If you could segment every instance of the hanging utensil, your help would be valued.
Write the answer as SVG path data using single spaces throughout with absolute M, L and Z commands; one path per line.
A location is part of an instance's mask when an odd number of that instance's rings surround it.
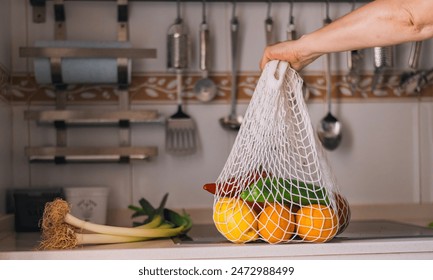
M 290 1 L 289 14 L 289 20 L 286 28 L 286 32 L 287 40 L 296 40 L 297 38 L 297 36 L 294 22 L 293 9 L 294 4 L 293 1 Z
M 189 61 L 188 52 L 189 37 L 188 33 L 187 28 L 182 19 L 180 13 L 180 0 L 177 0 L 177 17 L 174 23 L 169 28 L 167 38 L 168 42 L 167 47 L 167 66 L 168 70 L 187 69 Z
M 176 72 L 177 84 L 177 112 L 167 119 L 166 130 L 166 151 L 177 154 L 187 154 L 195 152 L 196 148 L 196 129 L 194 120 L 187 114 L 183 111 L 182 86 L 183 73 L 188 66 L 188 47 L 189 39 L 187 29 L 180 15 L 180 1 L 178 0 L 177 3 L 177 17 L 174 24 L 169 27 L 168 34 L 167 65 L 168 69 Z
M 339 145 L 341 141 L 342 137 L 342 128 L 341 124 L 336 117 L 333 116 L 331 112 L 331 102 L 332 104 L 331 95 L 332 90 L 331 77 L 331 54 L 327 54 L 325 57 L 326 68 L 325 72 L 326 78 L 326 88 L 327 98 L 328 112 L 326 116 L 320 121 L 317 132 L 318 133 L 318 137 L 322 144 L 325 149 L 330 150 L 335 150 Z M 326 1 L 326 17 L 324 21 L 325 26 L 331 23 L 332 21 L 329 16 L 329 1 Z
M 410 52 L 409 61 L 409 67 L 414 70 L 418 70 L 422 46 L 423 41 L 417 41 L 412 43 Z
M 286 27 L 286 39 L 289 40 L 296 40 L 297 38 L 297 34 L 294 19 L 293 13 L 294 1 L 292 0 L 290 1 L 289 2 L 289 12 L 288 23 Z M 305 102 L 308 101 L 310 95 L 309 90 L 305 81 L 303 83 L 303 95 Z
M 421 52 L 422 45 L 422 41 L 415 41 L 411 45 L 410 53 L 408 63 L 411 70 L 409 72 L 403 73 L 400 83 L 400 90 L 408 94 L 412 94 L 419 93 L 422 89 L 425 83 L 423 77 L 424 73 L 418 70 Z
M 358 88 L 358 84 L 360 80 L 361 64 L 363 56 L 361 50 L 352 50 L 347 52 L 348 62 L 347 60 L 349 70 L 347 76 L 347 81 L 350 87 L 352 95 L 354 95 Z M 353 3 L 352 7 L 352 11 L 356 10 L 355 9 L 356 4 L 356 0 L 354 0 Z
M 372 91 L 374 91 L 379 85 L 383 84 L 384 80 L 384 77 L 385 73 L 388 69 L 393 67 L 394 46 L 388 46 L 384 47 L 374 47 L 373 51 L 374 53 L 374 67 L 375 67 L 373 79 L 372 84 Z
M 206 18 L 206 2 L 207 1 L 203 0 L 202 9 L 202 22 L 200 26 L 199 37 L 199 66 L 202 73 L 202 78 L 195 83 L 194 90 L 194 94 L 198 100 L 204 102 L 208 102 L 214 99 L 217 93 L 217 88 L 214 82 L 208 76 L 208 72 L 211 58 L 209 50 L 209 30 Z
M 267 13 L 267 17 L 265 20 L 265 26 L 266 44 L 268 46 L 274 43 L 274 23 L 273 19 L 271 15 L 271 8 L 272 2 L 269 0 L 268 3 Z
M 351 90 L 352 96 L 356 93 L 361 76 L 361 70 L 363 55 L 361 50 L 352 50 L 347 53 L 348 55 L 348 68 L 349 70 L 347 76 L 347 81 Z
M 231 130 L 239 130 L 242 122 L 243 118 L 242 116 L 237 114 L 236 110 L 237 100 L 237 64 L 238 40 L 239 22 L 236 16 L 236 0 L 233 3 L 233 13 L 232 18 L 230 23 L 231 43 L 232 70 L 231 68 L 232 75 L 231 96 L 231 107 L 229 115 L 220 119 L 220 123 L 223 128 Z

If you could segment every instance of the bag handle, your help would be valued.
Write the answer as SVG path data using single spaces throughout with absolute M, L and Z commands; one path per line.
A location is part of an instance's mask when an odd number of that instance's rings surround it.
M 265 69 L 268 75 L 267 80 L 268 85 L 273 87 L 277 89 L 280 88 L 285 77 L 285 74 L 289 66 L 288 62 L 284 61 L 274 60 L 267 62 Z

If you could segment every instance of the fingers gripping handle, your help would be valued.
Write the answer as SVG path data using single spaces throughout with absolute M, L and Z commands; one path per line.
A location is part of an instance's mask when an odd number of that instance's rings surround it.
M 275 60 L 272 60 L 267 63 L 264 71 L 266 72 L 268 76 L 267 78 L 267 82 L 270 87 L 277 89 L 279 89 L 284 81 L 286 72 L 289 67 L 289 66 L 288 62 Z

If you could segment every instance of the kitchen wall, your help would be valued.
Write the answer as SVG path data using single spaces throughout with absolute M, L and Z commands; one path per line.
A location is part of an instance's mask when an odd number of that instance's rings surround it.
M 11 133 L 14 140 L 12 152 L 13 186 L 18 187 L 103 185 L 110 187 L 109 208 L 122 208 L 144 196 L 157 204 L 164 193 L 170 192 L 168 205 L 172 207 L 203 208 L 211 207 L 213 197 L 201 189 L 203 184 L 214 181 L 220 172 L 231 149 L 236 133 L 222 130 L 217 119 L 229 113 L 229 104 L 225 102 L 212 102 L 208 104 L 193 102 L 188 103 L 187 110 L 197 123 L 200 141 L 199 152 L 189 156 L 174 156 L 166 153 L 164 148 L 165 130 L 162 125 L 154 124 L 135 125 L 132 129 L 132 143 L 138 145 L 157 145 L 160 154 L 152 160 L 129 165 L 111 164 L 54 165 L 48 164 L 29 164 L 24 154 L 24 146 L 52 145 L 56 142 L 53 128 L 40 126 L 24 120 L 23 113 L 27 108 L 35 109 L 52 108 L 52 104 L 38 104 L 30 102 L 25 104 L 20 103 L 13 105 L 13 126 L 10 130 L 7 123 L 0 123 L 2 129 Z M 383 99 L 378 98 L 343 101 L 334 104 L 335 113 L 344 124 L 344 137 L 341 147 L 328 154 L 342 190 L 352 204 L 433 203 L 433 178 L 431 171 L 433 160 L 433 106 L 431 98 L 396 98 Z M 134 73 L 166 72 L 165 59 L 166 31 L 177 15 L 175 3 L 155 3 L 131 3 L 130 14 L 130 35 L 133 46 L 143 48 L 157 48 L 159 58 L 134 61 L 133 68 Z M 116 11 L 114 3 L 88 2 L 66 2 L 67 37 L 72 40 L 116 40 Z M 33 24 L 31 18 L 31 9 L 25 0 L 12 1 L 11 9 L 12 19 L 10 26 L 12 34 L 12 71 L 17 74 L 32 73 L 31 60 L 18 57 L 18 47 L 31 46 L 35 40 L 53 40 L 52 8 L 49 2 L 47 13 L 47 22 L 43 24 Z M 264 47 L 264 20 L 266 16 L 266 3 L 239 3 L 237 10 L 241 25 L 241 42 L 240 71 L 258 73 L 258 63 Z M 230 56 L 229 23 L 232 5 L 228 3 L 209 3 L 209 20 L 214 46 L 212 71 L 216 73 L 229 73 L 231 64 Z M 71 145 L 112 145 L 117 143 L 117 131 L 114 127 L 72 130 L 67 138 Z M 324 16 L 324 4 L 316 3 L 295 4 L 294 14 L 299 35 L 321 27 Z M 184 3 L 182 12 L 194 41 L 201 21 L 201 5 L 197 3 Z M 284 39 L 284 31 L 288 17 L 288 3 L 273 3 L 272 14 L 278 30 L 278 40 Z M 143 109 L 156 109 L 167 117 L 176 111 L 174 102 L 161 102 L 137 103 L 132 107 Z M 327 111 L 323 102 L 314 101 L 308 104 L 313 124 L 317 124 Z M 332 68 L 334 73 L 347 71 L 345 54 L 334 54 Z M 430 68 L 433 61 L 430 41 L 426 41 L 423 47 L 422 68 Z M 331 4 L 331 18 L 341 16 L 350 10 L 351 3 Z M 404 69 L 406 65 L 409 43 L 398 47 L 397 68 Z M 303 74 L 323 73 L 323 60 L 319 59 L 304 70 Z M 373 69 L 371 50 L 365 50 L 364 68 L 367 72 Z M 113 104 L 73 105 L 80 108 L 115 108 Z M 239 113 L 245 112 L 249 100 L 242 100 L 238 107 Z M 197 71 L 197 61 L 194 57 L 190 69 L 191 73 Z M 192 44 L 193 54 L 198 48 Z
M 0 4 L 2 5 L 2 9 L 0 11 L 1 18 L 0 19 L 0 56 L 0 63 L 4 66 L 10 68 L 10 64 L 11 60 L 10 58 L 11 28 L 10 19 L 11 21 L 10 13 L 11 7 L 10 3 L 12 2 L 9 0 L 0 0 Z
M 12 145 L 11 140 L 12 123 L 11 116 L 11 109 L 8 105 L 3 103 L 3 101 L 0 101 L 0 126 L 2 137 L 0 137 L 0 195 L 0 202 L 1 200 L 0 209 L 0 215 L 5 213 L 4 200 L 5 202 L 5 193 L 6 189 L 12 187 L 12 156 L 11 149 Z
M 12 129 L 11 112 L 11 108 L 7 102 L 0 97 L 0 132 L 1 130 L 0 144 L 0 206 L 4 205 L 5 197 L 5 190 L 12 186 L 12 176 L 11 167 L 12 163 L 11 152 L 11 135 Z M 11 69 L 11 53 L 10 44 L 11 40 L 10 19 L 11 21 L 10 12 L 10 0 L 0 0 L 0 6 L 2 7 L 0 10 L 0 92 L 5 93 L 6 89 L 6 80 L 7 74 Z M 5 212 L 5 207 L 0 207 L 0 215 Z

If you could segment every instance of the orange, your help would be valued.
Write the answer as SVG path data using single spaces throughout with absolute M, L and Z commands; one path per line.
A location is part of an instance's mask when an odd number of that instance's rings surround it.
M 280 204 L 268 204 L 261 213 L 259 217 L 258 225 L 259 233 L 263 240 L 267 241 L 269 243 L 278 243 L 288 241 L 293 237 L 295 230 L 295 219 L 294 215 L 289 208 Z
M 296 214 L 297 232 L 298 236 L 305 241 L 320 242 L 325 242 L 331 240 L 336 234 L 339 226 L 338 223 L 338 218 L 334 211 L 330 207 L 322 205 L 314 204 L 313 205 L 305 206 L 300 209 Z
M 351 216 L 351 210 L 348 202 L 346 198 L 339 194 L 336 194 L 337 209 L 339 224 L 339 228 L 337 232 L 337 235 L 341 234 L 346 229 L 350 222 Z
M 229 240 L 235 243 L 243 243 L 256 240 L 258 238 L 257 225 L 257 220 L 255 211 L 252 209 L 242 200 L 234 198 L 222 197 L 214 205 L 213 219 L 216 226 L 220 233 L 226 237 Z

